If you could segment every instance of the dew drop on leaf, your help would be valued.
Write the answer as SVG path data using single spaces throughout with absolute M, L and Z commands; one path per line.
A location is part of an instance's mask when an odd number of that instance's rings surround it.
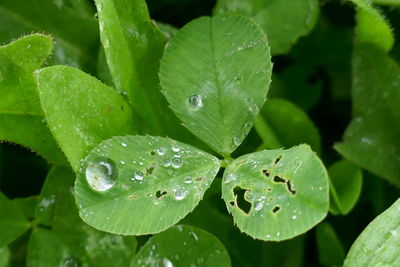
M 197 109 L 202 107 L 203 105 L 202 97 L 199 95 L 192 95 L 189 99 L 189 104 L 191 108 Z
M 182 162 L 180 158 L 178 157 L 174 157 L 171 164 L 172 166 L 172 167 L 176 168 L 180 168 L 182 164 Z
M 185 199 L 186 195 L 187 195 L 187 191 L 184 190 L 180 188 L 177 188 L 173 190 L 175 199 L 179 201 Z
M 115 165 L 111 160 L 105 159 L 102 159 L 91 162 L 89 162 L 85 171 L 86 179 L 91 188 L 97 191 L 105 191 L 109 189 L 115 185 L 115 179 L 117 176 Z
M 163 267 L 173 267 L 174 265 L 173 264 L 169 259 L 165 258 L 163 260 Z
M 165 154 L 166 150 L 165 148 L 161 147 L 157 149 L 156 148 L 156 153 L 161 156 Z
M 68 257 L 64 259 L 61 265 L 63 267 L 80 267 L 80 263 L 76 258 L 70 257 Z
M 232 142 L 233 140 L 233 144 L 236 146 L 239 146 L 241 142 L 241 140 L 237 137 L 233 137 Z
M 136 172 L 132 178 L 132 180 L 142 181 L 144 178 L 144 176 L 142 172 L 138 171 L 139 172 Z
M 182 149 L 180 147 L 175 144 L 173 145 L 172 146 L 172 151 L 174 152 L 178 152 Z

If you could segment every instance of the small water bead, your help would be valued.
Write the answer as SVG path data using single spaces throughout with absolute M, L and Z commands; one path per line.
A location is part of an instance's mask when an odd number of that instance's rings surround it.
M 174 144 L 172 146 L 172 150 L 173 152 L 177 152 L 181 151 L 181 149 L 178 145 Z
M 258 106 L 255 104 L 251 106 L 248 108 L 248 109 L 251 114 L 256 115 L 258 114 L 259 110 Z
M 186 177 L 188 178 L 185 178 L 184 183 L 189 184 L 191 184 L 193 182 L 191 178 L 190 177 Z
M 241 144 L 241 140 L 237 137 L 233 137 L 232 141 L 235 146 L 239 146 Z
M 171 166 L 171 160 L 167 159 L 166 161 L 165 159 L 164 166 L 167 167 Z
M 125 163 L 125 161 L 121 160 L 120 162 L 123 166 Z
M 293 215 L 292 218 L 294 220 L 298 217 L 295 215 Z
M 64 259 L 61 265 L 63 267 L 77 267 L 81 266 L 80 261 L 73 257 L 68 257 Z
M 184 190 L 180 188 L 175 188 L 173 192 L 174 192 L 174 198 L 179 201 L 185 199 L 186 195 L 187 195 L 187 191 Z
M 255 204 L 255 209 L 256 211 L 260 211 L 263 207 L 264 206 L 264 202 L 262 201 L 258 202 Z
M 156 151 L 157 154 L 161 156 L 165 154 L 166 153 L 166 149 L 163 147 L 159 148 L 157 148 Z
M 123 142 L 121 142 L 121 146 L 123 147 L 127 147 L 127 144 Z
M 201 108 L 203 105 L 203 101 L 201 96 L 199 95 L 192 95 L 189 99 L 189 103 L 190 107 L 194 108 L 195 109 Z
M 225 184 L 230 183 L 236 180 L 237 180 L 237 179 L 236 175 L 232 174 L 228 174 L 226 177 L 224 184 L 225 182 Z
M 131 179 L 132 180 L 142 181 L 144 178 L 144 176 L 142 172 L 138 171 L 138 173 L 137 171 Z
M 174 266 L 172 262 L 168 259 L 167 258 L 163 258 L 162 262 L 164 267 L 173 267 Z
M 97 191 L 105 191 L 109 189 L 114 186 L 116 182 L 115 180 L 117 176 L 117 171 L 112 161 L 104 159 L 105 160 L 97 160 L 88 163 L 85 173 L 87 181 L 90 187 Z
M 171 166 L 174 168 L 180 168 L 182 164 L 182 162 L 180 158 L 178 157 L 174 157 L 172 161 Z

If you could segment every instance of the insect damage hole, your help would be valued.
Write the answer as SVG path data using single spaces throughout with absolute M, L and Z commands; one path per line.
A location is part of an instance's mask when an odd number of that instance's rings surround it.
M 146 175 L 148 175 L 148 176 L 152 175 L 154 170 L 156 166 L 156 165 L 154 162 L 150 167 L 146 169 Z
M 159 199 L 165 195 L 167 194 L 167 192 L 163 190 L 158 190 L 155 195 L 157 199 Z
M 291 182 L 291 181 L 288 180 L 286 183 L 288 191 L 292 194 L 294 194 L 292 195 L 296 194 L 296 191 L 293 186 Z
M 281 160 L 283 156 L 281 155 L 279 156 L 275 159 L 274 164 L 276 164 Z
M 250 209 L 251 209 L 252 203 L 247 201 L 244 197 L 245 193 L 249 190 L 246 190 L 240 187 L 235 187 L 233 191 L 236 198 L 236 203 L 237 207 L 247 214 L 249 213 Z
M 286 180 L 276 175 L 273 177 L 273 181 L 277 183 L 285 183 L 286 181 Z
M 263 174 L 267 177 L 271 176 L 270 175 L 270 173 L 267 169 L 263 169 L 265 170 L 262 170 Z
M 273 213 L 276 213 L 281 209 L 280 206 L 275 206 L 272 210 Z

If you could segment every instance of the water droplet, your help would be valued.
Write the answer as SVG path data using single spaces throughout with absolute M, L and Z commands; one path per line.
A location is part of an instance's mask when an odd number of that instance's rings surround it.
M 167 159 L 166 161 L 165 159 L 164 166 L 167 167 L 171 166 L 171 160 Z
M 255 204 L 255 210 L 258 211 L 262 209 L 264 204 L 264 202 L 262 201 L 258 202 Z
M 120 162 L 123 166 L 125 163 L 125 161 L 121 160 Z
M 232 143 L 236 146 L 239 146 L 241 144 L 241 140 L 237 137 L 233 137 L 232 141 L 234 142 Z
M 163 258 L 162 262 L 164 267 L 173 267 L 174 266 L 172 262 L 168 259 L 167 258 Z
M 298 217 L 295 215 L 293 215 L 292 218 L 294 220 Z
M 224 184 L 225 182 L 225 184 L 235 181 L 237 179 L 236 175 L 232 174 L 228 174 L 226 177 Z
M 398 236 L 397 230 L 392 230 L 389 232 L 393 235 L 391 236 L 396 236 L 394 237 Z
M 191 178 L 190 177 L 186 177 L 184 181 L 184 183 L 189 184 L 193 182 Z
M 199 239 L 196 233 L 192 231 L 189 233 L 197 242 Z
M 368 139 L 370 138 L 363 137 L 362 139 L 361 137 L 361 142 L 365 143 L 366 144 L 370 144 L 368 145 L 372 144 L 372 140 Z
M 175 152 L 179 152 L 181 149 L 178 145 L 174 144 L 172 146 L 172 151 Z
M 142 172 L 138 171 L 138 173 L 137 171 L 131 179 L 132 180 L 142 181 L 144 178 L 144 176 Z
M 280 236 L 280 232 L 278 232 L 277 231 L 276 236 Z
M 250 105 L 249 109 L 248 109 L 251 114 L 256 115 L 258 114 L 259 109 L 257 105 L 255 104 L 251 106 Z
M 166 149 L 163 147 L 159 147 L 161 148 L 156 149 L 156 153 L 161 156 L 165 154 L 166 153 Z
M 73 257 L 68 257 L 64 259 L 61 265 L 63 267 L 79 267 L 80 265 L 80 261 Z
M 189 104 L 191 108 L 197 109 L 202 107 L 203 105 L 203 101 L 201 96 L 199 95 L 192 95 L 189 99 Z
M 117 176 L 117 171 L 114 164 L 111 160 L 105 159 L 96 160 L 88 163 L 85 173 L 87 182 L 94 190 L 99 191 L 105 191 L 109 189 L 115 185 L 115 180 Z
M 175 199 L 179 201 L 184 199 L 186 197 L 187 191 L 184 190 L 180 188 L 177 188 L 173 190 Z
M 121 146 L 123 147 L 127 147 L 127 144 L 123 142 L 121 142 Z
M 171 164 L 172 166 L 172 167 L 176 168 L 180 168 L 182 164 L 182 162 L 180 158 L 178 157 L 174 157 Z

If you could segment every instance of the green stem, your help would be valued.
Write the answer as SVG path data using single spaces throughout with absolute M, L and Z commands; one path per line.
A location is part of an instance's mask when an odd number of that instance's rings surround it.
M 263 143 L 257 150 L 269 149 L 273 149 L 282 147 L 282 145 L 278 138 L 275 135 L 271 127 L 266 120 L 263 119 L 261 115 L 260 115 L 255 119 L 254 124 L 255 129 L 263 141 Z

